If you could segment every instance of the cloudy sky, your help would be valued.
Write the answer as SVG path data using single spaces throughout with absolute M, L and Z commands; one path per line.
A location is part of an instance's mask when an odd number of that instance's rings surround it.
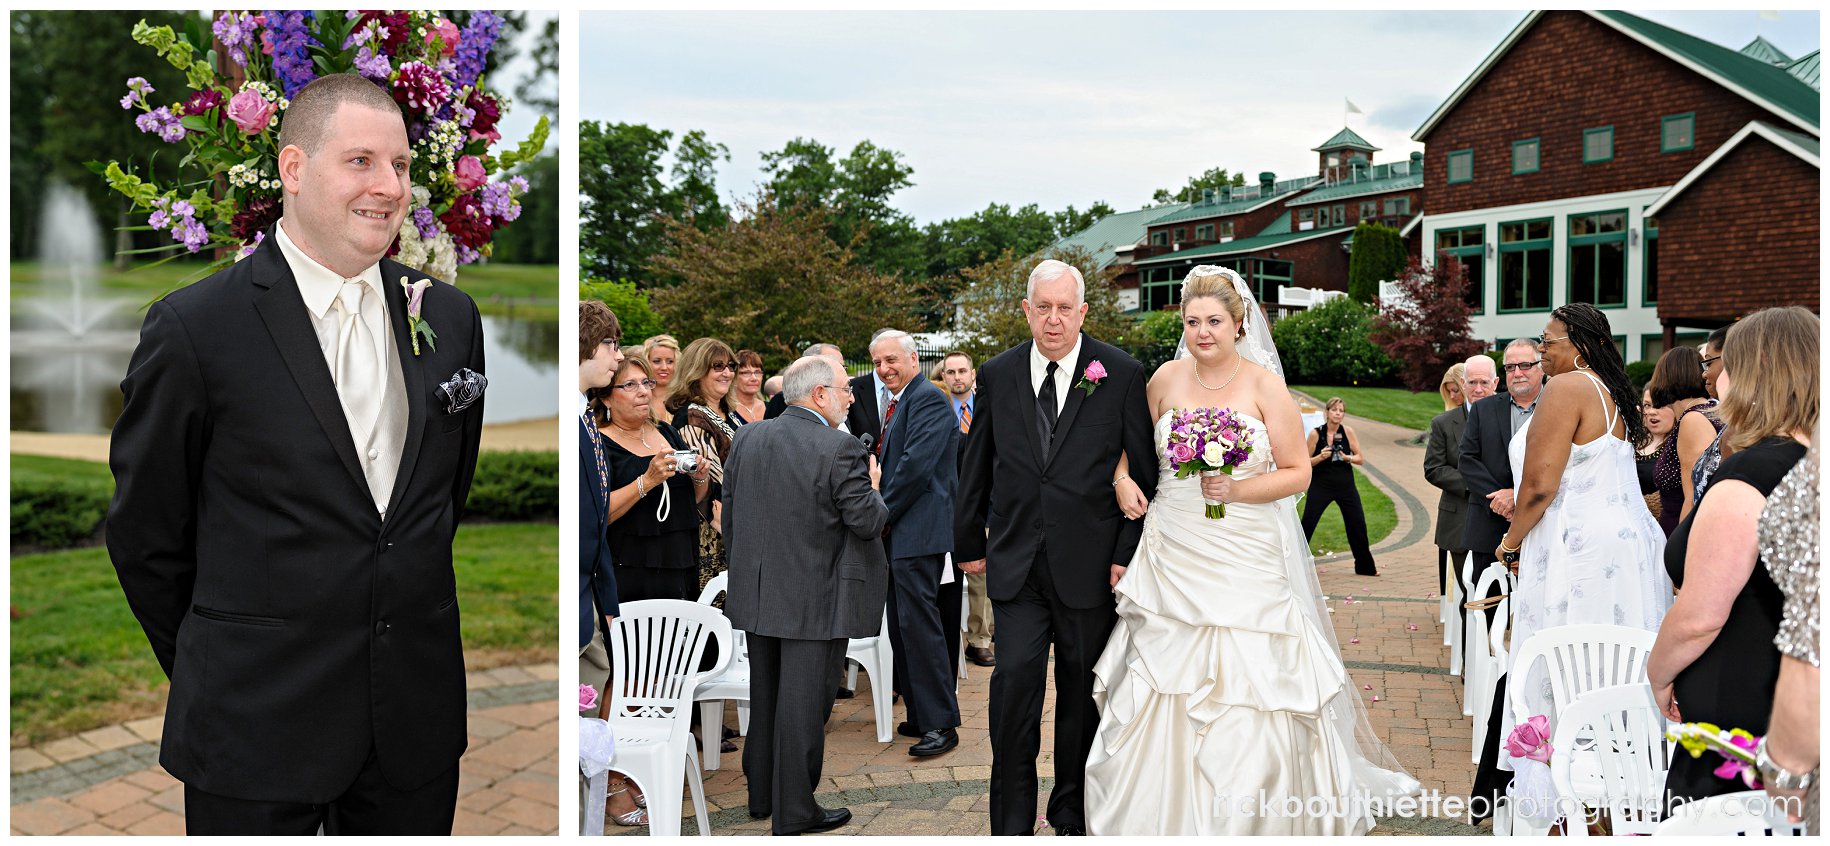
M 699 128 L 731 150 L 719 174 L 720 193 L 749 197 L 764 179 L 759 156 L 800 135 L 845 152 L 864 138 L 902 153 L 916 183 L 893 200 L 921 223 L 970 214 L 993 202 L 1057 209 L 1103 200 L 1119 210 L 1141 207 L 1157 187 L 1176 187 L 1210 167 L 1289 178 L 1314 170 L 1314 147 L 1346 124 L 1383 150 L 1374 161 L 1393 161 L 1421 148 L 1409 136 L 1522 18 L 1523 12 L 1380 12 L 587 12 L 580 15 L 581 118 L 642 124 L 676 132 Z M 1644 12 L 1638 14 L 1735 49 L 1761 35 L 1795 58 L 1819 47 L 1817 12 Z M 1365 113 L 1347 117 L 1343 105 L 1349 99 Z

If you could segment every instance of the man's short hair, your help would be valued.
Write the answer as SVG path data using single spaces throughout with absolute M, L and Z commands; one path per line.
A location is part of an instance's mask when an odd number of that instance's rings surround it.
M 817 355 L 803 357 L 790 364 L 782 377 L 782 392 L 785 402 L 792 404 L 802 402 L 808 399 L 816 387 L 830 384 L 828 380 L 834 378 L 835 367 L 830 360 Z
M 815 357 L 823 355 L 829 348 L 835 353 L 842 355 L 842 353 L 836 345 L 823 342 L 811 344 L 803 353 L 803 357 Z
M 1491 357 L 1483 353 L 1471 357 L 1464 362 L 1464 381 L 1467 377 L 1467 371 L 1473 370 L 1483 362 L 1485 367 L 1496 377 L 1498 373 L 1498 368 Z
M 956 350 L 945 353 L 942 357 L 943 366 L 948 359 L 955 357 L 960 357 L 966 359 L 968 369 L 974 368 L 975 364 L 971 356 L 965 352 Z
M 1533 356 L 1537 357 L 1539 353 L 1538 345 L 1532 338 L 1515 338 L 1506 345 L 1505 351 L 1508 352 L 1515 348 L 1524 348 L 1532 352 Z
M 918 357 L 918 350 L 916 342 L 913 336 L 904 331 L 891 328 L 887 328 L 878 331 L 871 340 L 871 349 L 874 357 L 874 349 L 878 342 L 885 338 L 897 340 L 902 349 L 912 357 Z
M 1070 264 L 1053 259 L 1049 259 L 1038 264 L 1032 271 L 1028 278 L 1026 297 L 1032 301 L 1035 297 L 1035 288 L 1039 283 L 1053 280 L 1062 276 L 1069 276 L 1076 282 L 1076 305 L 1085 302 L 1085 280 L 1079 269 Z
M 292 99 L 282 114 L 277 142 L 278 150 L 290 145 L 298 147 L 309 156 L 317 153 L 340 106 L 347 102 L 400 115 L 399 107 L 390 94 L 378 84 L 351 72 L 320 77 L 308 84 Z
M 585 300 L 580 302 L 579 315 L 579 362 L 591 359 L 595 355 L 597 347 L 606 339 L 620 340 L 621 334 L 620 324 L 616 316 L 603 302 L 595 300 Z

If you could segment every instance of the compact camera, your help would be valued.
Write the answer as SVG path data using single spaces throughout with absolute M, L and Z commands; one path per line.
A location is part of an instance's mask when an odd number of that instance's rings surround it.
M 699 460 L 699 455 L 697 449 L 675 450 L 672 455 L 676 462 L 676 473 L 689 474 L 696 472 Z

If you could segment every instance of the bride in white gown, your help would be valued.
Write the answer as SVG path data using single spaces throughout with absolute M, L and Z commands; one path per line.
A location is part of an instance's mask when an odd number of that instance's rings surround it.
M 1156 422 L 1159 479 L 1156 500 L 1146 503 L 1121 464 L 1114 483 L 1128 516 L 1145 515 L 1142 542 L 1116 589 L 1118 622 L 1094 671 L 1094 696 L 1102 717 L 1085 770 L 1089 834 L 1359 834 L 1371 827 L 1372 800 L 1415 794 L 1419 787 L 1372 732 L 1357 690 L 1346 673 L 1295 509 L 1295 496 L 1309 484 L 1299 412 L 1288 393 L 1262 314 L 1238 276 L 1224 268 L 1200 266 L 1185 279 L 1182 305 L 1186 355 L 1164 364 L 1151 379 L 1147 393 Z M 1232 476 L 1175 478 L 1162 452 L 1174 409 L 1229 407 L 1254 428 L 1251 456 Z M 1209 519 L 1203 514 L 1207 497 L 1227 503 L 1224 519 Z

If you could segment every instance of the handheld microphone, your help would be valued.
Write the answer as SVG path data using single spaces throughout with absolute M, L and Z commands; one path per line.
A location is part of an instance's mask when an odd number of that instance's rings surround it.
M 874 450 L 875 442 L 873 435 L 867 432 L 860 435 L 860 440 L 868 454 Z

